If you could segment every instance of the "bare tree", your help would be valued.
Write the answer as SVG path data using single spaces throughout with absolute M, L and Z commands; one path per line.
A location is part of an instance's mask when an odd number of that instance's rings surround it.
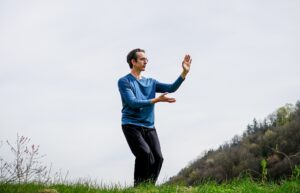
M 51 168 L 50 169 L 42 164 L 40 160 L 46 155 L 39 155 L 39 147 L 33 144 L 29 146 L 30 138 L 22 136 L 17 135 L 17 139 L 13 145 L 7 140 L 6 142 L 14 156 L 13 161 L 9 162 L 0 157 L 0 181 L 8 183 L 12 182 L 23 183 L 27 183 L 32 181 L 41 182 L 48 182 L 50 178 L 50 174 Z
M 9 166 L 7 162 L 0 156 L 0 182 L 5 180 L 9 174 L 8 175 L 8 170 Z M 0 148 L 2 147 L 3 143 L 4 142 L 0 141 Z

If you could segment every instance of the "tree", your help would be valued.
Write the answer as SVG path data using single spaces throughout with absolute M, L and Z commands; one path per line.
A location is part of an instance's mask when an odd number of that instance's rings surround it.
M 22 136 L 17 135 L 17 139 L 13 145 L 8 141 L 6 142 L 14 156 L 13 161 L 9 162 L 0 157 L 0 181 L 7 183 L 15 182 L 20 183 L 26 183 L 32 181 L 47 182 L 51 179 L 49 175 L 51 170 L 42 164 L 40 160 L 45 156 L 43 155 L 39 155 L 39 147 L 33 144 L 29 146 L 30 138 Z
M 290 122 L 292 113 L 296 110 L 295 109 L 292 104 L 286 104 L 285 106 L 281 107 L 275 112 L 276 114 L 276 126 L 281 126 L 289 122 Z

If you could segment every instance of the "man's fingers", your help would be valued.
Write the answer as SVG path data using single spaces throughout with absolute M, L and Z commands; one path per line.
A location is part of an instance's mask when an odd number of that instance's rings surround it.
M 176 102 L 176 99 L 174 98 L 168 98 L 167 102 L 172 103 Z
M 185 61 L 188 61 L 189 59 L 189 55 L 186 54 L 184 58 Z
M 175 102 L 176 102 L 176 99 L 174 98 L 170 98 L 166 97 L 165 100 L 165 101 L 170 103 Z
M 187 55 L 187 61 L 191 60 L 190 59 L 190 55 Z
M 184 62 L 190 63 L 191 61 L 191 56 L 188 54 L 186 54 L 184 58 Z
M 174 98 L 170 98 L 165 95 L 169 94 L 170 93 L 166 92 L 162 94 L 161 95 L 160 97 L 162 102 L 167 102 L 171 103 L 176 102 L 176 99 Z

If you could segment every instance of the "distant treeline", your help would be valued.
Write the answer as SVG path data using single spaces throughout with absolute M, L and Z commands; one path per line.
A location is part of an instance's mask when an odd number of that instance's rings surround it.
M 279 180 L 283 178 L 290 177 L 296 169 L 299 173 L 300 159 L 300 100 L 294 105 L 288 104 L 278 109 L 262 121 L 253 120 L 253 123 L 248 125 L 246 130 L 242 136 L 234 136 L 231 141 L 221 145 L 218 149 L 205 152 L 202 157 L 194 161 L 189 165 L 183 169 L 175 176 L 170 178 L 168 183 L 172 183 L 188 185 L 195 185 L 208 180 L 213 180 L 220 182 L 233 179 L 238 177 L 249 176 L 253 179 L 262 179 L 262 174 L 268 180 Z M 262 166 L 262 160 L 265 160 L 267 166 Z

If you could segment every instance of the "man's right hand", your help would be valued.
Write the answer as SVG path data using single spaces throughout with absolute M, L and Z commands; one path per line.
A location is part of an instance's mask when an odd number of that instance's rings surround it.
M 176 102 L 176 99 L 174 98 L 170 98 L 165 95 L 169 94 L 167 92 L 162 94 L 158 97 L 153 99 L 151 99 L 151 103 L 156 104 L 154 103 L 161 102 L 165 102 L 172 103 Z

